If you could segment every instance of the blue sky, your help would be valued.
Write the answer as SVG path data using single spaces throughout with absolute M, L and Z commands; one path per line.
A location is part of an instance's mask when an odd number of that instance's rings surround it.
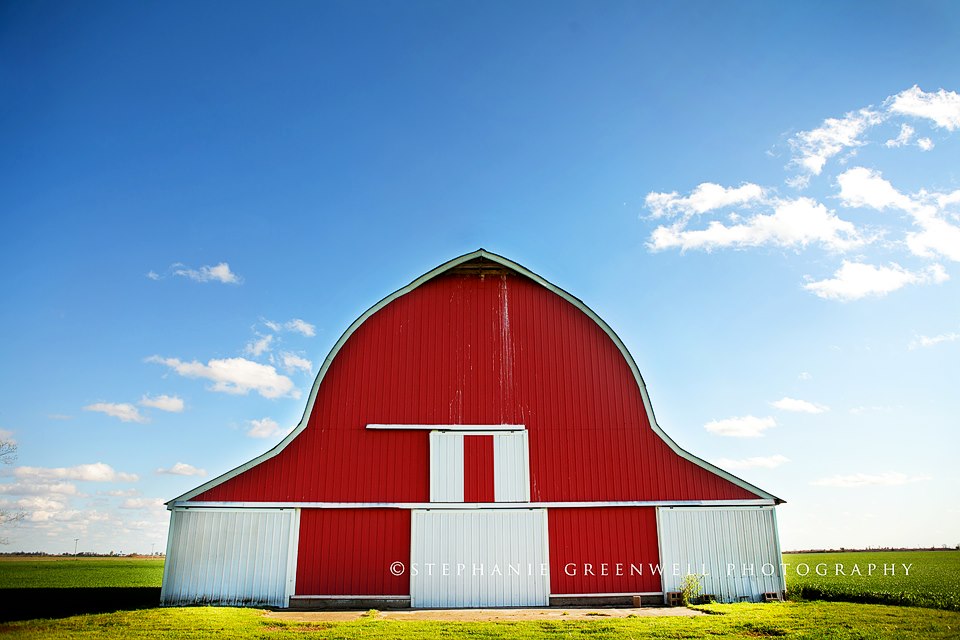
M 298 421 L 318 367 L 341 332 L 372 303 L 451 257 L 482 247 L 508 256 L 583 299 L 622 336 L 644 375 L 659 422 L 680 445 L 789 500 L 778 512 L 783 548 L 959 544 L 960 508 L 956 507 L 960 359 L 960 9 L 955 3 L 769 3 L 465 2 L 105 3 L 7 2 L 0 7 L 0 214 L 4 231 L 0 239 L 0 435 L 19 444 L 18 460 L 0 470 L 0 504 L 28 512 L 26 521 L 2 532 L 8 550 L 73 551 L 149 551 L 165 544 L 167 515 L 160 503 L 270 448 Z

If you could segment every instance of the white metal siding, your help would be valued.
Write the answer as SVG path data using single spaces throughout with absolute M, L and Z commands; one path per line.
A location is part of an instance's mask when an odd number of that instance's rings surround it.
M 464 435 L 460 433 L 451 433 L 436 431 L 431 431 L 430 436 L 430 502 L 463 502 L 464 496 Z
M 515 432 L 493 435 L 494 449 L 494 462 L 495 502 L 529 502 L 530 497 L 528 440 L 526 431 Z
M 472 607 L 547 606 L 549 597 L 549 563 L 546 510 L 456 510 L 412 512 L 411 587 L 411 607 Z
M 749 508 L 662 508 L 658 508 L 658 526 L 664 591 L 679 591 L 682 578 L 689 573 L 702 575 L 702 593 L 714 595 L 720 602 L 731 602 L 742 600 L 759 601 L 763 593 L 784 591 L 784 583 L 773 507 Z
M 288 597 L 294 593 L 298 529 L 298 513 L 295 509 L 272 510 L 240 509 L 176 509 L 171 512 L 171 521 L 161 597 L 162 604 L 208 603 L 212 604 L 288 606 Z

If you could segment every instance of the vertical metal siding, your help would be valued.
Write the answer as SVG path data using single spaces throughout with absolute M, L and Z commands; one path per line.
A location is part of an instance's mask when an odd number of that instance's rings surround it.
M 529 464 L 528 441 L 526 430 L 493 435 L 493 443 L 494 493 L 496 502 L 528 502 L 530 498 Z
M 231 605 L 262 605 L 286 607 L 293 588 L 296 562 L 297 510 L 239 510 L 204 509 L 200 510 L 172 510 L 171 515 L 170 538 L 160 601 L 167 605 L 201 603 Z
M 413 511 L 413 534 L 411 564 L 411 606 L 418 607 L 547 606 L 549 596 L 549 577 L 545 510 L 483 509 L 475 510 Z
M 461 433 L 430 431 L 430 502 L 464 502 L 464 437 Z
M 551 594 L 645 593 L 660 592 L 661 580 L 658 572 L 659 558 L 655 509 L 650 507 L 616 507 L 612 508 L 566 508 L 549 510 L 549 523 Z
M 463 498 L 464 502 L 479 503 L 495 502 L 494 461 L 494 435 L 465 435 L 463 439 L 463 447 L 464 487 Z
M 732 602 L 744 599 L 759 601 L 763 593 L 784 591 L 784 583 L 776 533 L 773 507 L 759 508 L 659 508 L 658 512 L 664 591 L 677 591 L 684 576 L 690 573 L 704 576 L 702 580 L 703 593 L 713 595 L 723 602 Z
M 392 563 L 399 562 L 409 568 L 411 527 L 409 510 L 397 509 L 302 509 L 300 519 L 300 534 L 296 584 L 296 595 L 409 595 L 409 575 L 406 571 L 397 576 L 391 570 Z
M 649 425 L 640 390 L 628 364 L 614 342 L 588 315 L 556 294 L 517 273 L 486 277 L 451 272 L 437 277 L 389 303 L 358 326 L 335 357 L 319 387 L 307 428 L 279 454 L 197 496 L 195 500 L 288 501 L 424 502 L 430 499 L 430 449 L 426 432 L 386 432 L 365 430 L 368 423 L 415 424 L 526 424 L 529 433 L 530 499 L 539 501 L 685 500 L 752 499 L 758 496 L 676 455 Z

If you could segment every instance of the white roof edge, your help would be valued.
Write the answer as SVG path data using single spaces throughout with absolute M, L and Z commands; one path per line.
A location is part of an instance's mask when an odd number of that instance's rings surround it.
M 368 309 L 349 326 L 334 345 L 324 361 L 313 384 L 303 416 L 297 426 L 275 446 L 263 454 L 165 503 L 170 510 L 173 503 L 186 501 L 224 482 L 277 455 L 305 429 L 312 411 L 320 385 L 328 369 L 344 344 L 363 322 L 391 302 L 447 271 L 463 263 L 480 258 L 484 258 L 508 268 L 532 280 L 568 301 L 587 315 L 611 338 L 629 365 L 638 385 L 651 428 L 677 455 L 753 493 L 781 504 L 783 500 L 703 460 L 681 448 L 661 429 L 656 420 L 643 379 L 633 358 L 613 329 L 585 304 L 579 299 L 515 262 L 481 248 L 448 261 L 420 276 L 407 285 L 386 296 Z

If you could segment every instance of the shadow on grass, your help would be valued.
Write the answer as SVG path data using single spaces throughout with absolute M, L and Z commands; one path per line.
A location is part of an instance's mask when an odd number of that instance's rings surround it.
M 157 587 L 96 587 L 92 588 L 42 588 L 0 589 L 0 622 L 46 618 L 59 618 L 82 614 L 111 612 L 155 607 L 159 606 L 161 589 Z

